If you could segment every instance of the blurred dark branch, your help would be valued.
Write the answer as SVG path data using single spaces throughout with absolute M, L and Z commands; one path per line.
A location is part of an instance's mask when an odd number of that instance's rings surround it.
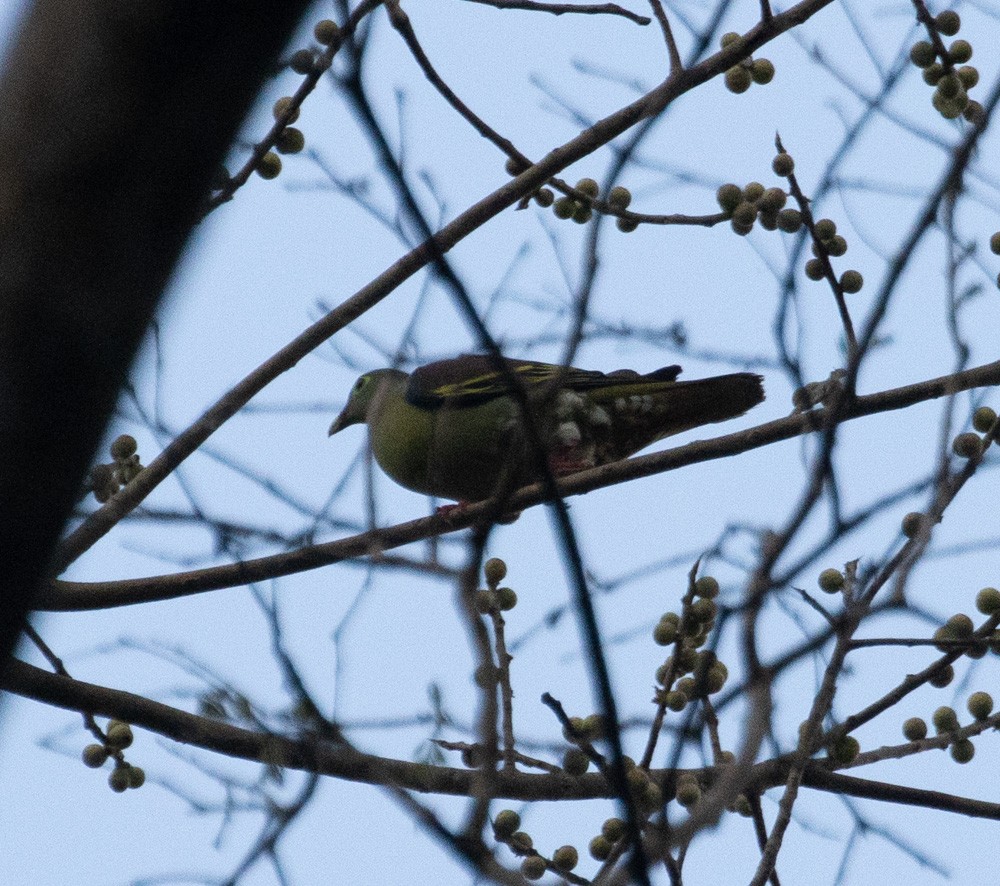
M 197 221 L 197 209 L 242 120 L 307 4 L 300 0 L 279 5 L 256 0 L 226 8 L 195 2 L 129 4 L 40 0 L 28 6 L 3 68 L 4 113 L 0 119 L 0 147 L 5 170 L 0 183 L 0 411 L 6 418 L 0 425 L 0 536 L 13 552 L 0 580 L 4 617 L 0 623 L 0 661 L 12 650 L 35 590 L 53 568 L 52 554 L 136 350 L 178 256 Z

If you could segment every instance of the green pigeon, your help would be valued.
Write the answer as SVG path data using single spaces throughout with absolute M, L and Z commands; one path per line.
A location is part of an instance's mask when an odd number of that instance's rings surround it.
M 380 369 L 361 375 L 352 389 L 346 405 L 329 429 L 330 436 L 353 424 L 368 424 L 373 455 L 383 471 L 403 487 L 428 495 L 467 503 L 488 499 L 502 483 L 513 481 L 513 488 L 540 480 L 540 472 L 523 433 L 521 411 L 509 385 L 512 377 L 522 385 L 552 471 L 559 475 L 624 459 L 660 439 L 708 423 L 723 421 L 740 415 L 765 399 L 760 375 L 737 373 L 690 381 L 676 381 L 681 366 L 668 366 L 646 374 L 627 369 L 605 373 L 519 359 L 503 359 L 507 372 L 499 372 L 494 358 L 486 355 L 465 355 L 424 365 L 409 374 L 396 369 Z

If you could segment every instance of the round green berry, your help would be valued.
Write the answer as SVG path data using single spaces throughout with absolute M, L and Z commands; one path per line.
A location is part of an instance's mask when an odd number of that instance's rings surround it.
M 931 42 L 920 40 L 911 47 L 910 54 L 910 59 L 914 65 L 923 69 L 928 67 L 935 62 L 936 55 L 935 50 Z
M 762 183 L 755 181 L 751 181 L 744 186 L 743 191 L 744 200 L 750 203 L 756 203 L 763 195 L 766 189 Z
M 590 841 L 588 849 L 590 856 L 597 861 L 603 861 L 609 858 L 613 849 L 613 843 L 602 835 L 597 835 Z
M 694 647 L 685 642 L 677 652 L 677 662 L 682 673 L 690 673 L 694 668 L 698 659 L 698 653 Z
M 775 66 L 771 61 L 765 58 L 760 58 L 753 61 L 751 68 L 751 75 L 754 82 L 761 85 L 768 84 L 773 80 L 775 73 Z
M 984 657 L 989 650 L 989 646 L 986 641 L 978 638 L 975 638 L 965 653 L 970 659 L 980 659 Z
M 500 611 L 511 611 L 517 604 L 517 596 L 515 591 L 509 587 L 500 587 L 495 591 L 497 604 Z
M 690 611 L 692 615 L 698 622 L 703 623 L 713 620 L 717 613 L 717 607 L 713 600 L 705 598 L 700 598 L 693 601 L 690 607 Z
M 757 215 L 757 208 L 752 202 L 744 201 L 737 206 L 733 212 L 732 221 L 742 226 L 752 225 L 756 219 Z
M 133 789 L 141 788 L 144 784 L 146 778 L 145 771 L 140 767 L 129 764 L 128 769 L 129 787 Z
M 568 774 L 576 776 L 584 774 L 589 768 L 590 760 L 586 753 L 580 749 L 575 747 L 567 750 L 563 756 L 562 767 Z
M 956 712 L 950 706 L 942 706 L 936 709 L 932 717 L 932 722 L 937 733 L 940 734 L 953 731 L 959 728 L 959 724 Z
M 735 94 L 741 94 L 747 91 L 750 87 L 753 81 L 751 72 L 741 65 L 737 65 L 728 69 L 725 74 L 725 85 L 728 90 Z
M 848 251 L 848 245 L 846 239 L 840 235 L 836 235 L 823 243 L 831 257 L 837 257 L 843 256 Z
M 904 517 L 901 525 L 903 535 L 909 538 L 915 538 L 920 532 L 925 523 L 925 515 L 918 512 L 909 512 Z
M 953 682 L 955 675 L 954 669 L 951 663 L 938 668 L 928 679 L 929 684 L 936 688 L 945 688 Z
M 602 715 L 597 713 L 589 715 L 582 720 L 581 728 L 585 736 L 592 741 L 600 739 L 605 736 L 605 730 L 604 719 Z
M 956 74 L 944 75 L 939 81 L 936 88 L 944 99 L 950 99 L 956 97 L 962 88 L 962 82 Z
M 975 410 L 972 420 L 973 429 L 981 433 L 986 433 L 990 431 L 996 421 L 997 415 L 995 411 L 990 407 L 986 406 L 981 406 Z
M 493 821 L 493 828 L 496 838 L 502 840 L 511 836 L 520 828 L 521 820 L 519 814 L 515 811 L 511 809 L 504 809 L 497 814 Z
M 486 615 L 497 610 L 497 599 L 495 593 L 489 590 L 479 589 L 474 596 L 474 603 L 476 610 L 479 614 Z
M 948 55 L 950 60 L 956 64 L 963 64 L 969 61 L 973 54 L 973 49 L 970 43 L 963 39 L 952 41 L 948 49 Z
M 533 194 L 533 198 L 538 205 L 546 209 L 554 203 L 554 192 L 549 188 L 541 188 Z
M 632 199 L 632 195 L 628 188 L 619 185 L 613 187 L 609 193 L 607 199 L 608 204 L 615 209 L 622 210 L 626 209 L 630 204 Z
M 90 471 L 90 481 L 96 499 L 102 503 L 106 501 L 119 490 L 119 483 L 115 477 L 113 467 L 107 464 L 97 464 Z
M 106 742 L 109 747 L 115 749 L 123 749 L 129 747 L 133 741 L 133 734 L 129 724 L 118 721 L 112 721 L 107 728 L 107 733 Z
M 523 860 L 520 867 L 521 873 L 527 880 L 538 880 L 543 876 L 547 868 L 545 861 L 540 855 L 530 855 Z
M 1000 611 L 1000 590 L 993 587 L 986 587 L 979 591 L 976 598 L 976 607 L 979 612 L 986 615 L 992 615 Z
M 719 187 L 716 193 L 716 198 L 719 205 L 722 210 L 728 213 L 732 213 L 743 200 L 743 192 L 741 188 L 734 183 L 726 183 Z
M 778 226 L 777 217 L 777 212 L 761 211 L 758 221 L 763 229 L 770 231 L 777 230 Z
M 742 35 L 736 32 L 727 32 L 720 37 L 720 46 L 724 49 L 736 44 L 742 41 Z
M 578 204 L 573 214 L 572 219 L 576 224 L 585 224 L 590 221 L 593 215 L 593 211 L 591 207 L 583 204 Z
M 935 62 L 924 69 L 922 76 L 926 84 L 933 86 L 941 79 L 945 72 L 944 66 L 939 62 Z
M 708 669 L 705 675 L 704 682 L 705 690 L 710 694 L 714 694 L 721 691 L 728 677 L 728 669 L 722 661 L 715 661 Z
M 975 719 L 980 721 L 988 718 L 992 712 L 994 703 L 992 696 L 988 693 L 984 691 L 978 691 L 969 696 L 967 703 L 967 708 L 970 713 Z
M 821 590 L 827 593 L 836 593 L 843 589 L 845 582 L 845 576 L 841 571 L 834 568 L 828 568 L 821 572 L 818 579 L 818 583 Z
M 701 576 L 695 583 L 694 590 L 695 596 L 705 599 L 713 599 L 717 597 L 720 592 L 719 582 L 712 576 Z
M 831 239 L 837 232 L 836 222 L 829 218 L 822 218 L 815 222 L 814 228 L 815 238 L 821 242 Z
M 676 682 L 674 688 L 679 692 L 683 694 L 689 699 L 695 696 L 696 690 L 695 680 L 691 677 L 684 677 Z
M 578 863 L 579 857 L 577 849 L 571 845 L 564 845 L 555 850 L 552 857 L 553 864 L 560 870 L 565 871 L 570 871 L 574 869 Z
M 949 120 L 956 119 L 961 115 L 968 101 L 967 96 L 963 93 L 953 99 L 948 99 L 936 90 L 932 97 L 932 105 L 944 118 Z
M 730 222 L 733 232 L 740 236 L 748 236 L 752 231 L 754 226 L 754 222 L 747 223 L 743 223 L 733 219 Z
M 672 664 L 672 657 L 670 657 L 655 670 L 655 678 L 658 685 L 666 686 Z
M 777 224 L 780 229 L 787 233 L 796 233 L 801 229 L 802 223 L 802 219 L 800 211 L 794 208 L 786 208 L 779 212 L 777 218 Z
M 938 14 L 934 20 L 934 24 L 937 30 L 944 36 L 954 36 L 960 30 L 961 22 L 959 14 L 953 10 L 945 10 Z
M 979 72 L 977 68 L 973 66 L 962 66 L 955 72 L 962 85 L 967 90 L 972 89 L 979 81 Z
M 517 831 L 509 837 L 508 843 L 514 851 L 520 854 L 524 854 L 531 851 L 533 847 L 533 841 L 530 835 L 523 831 Z
M 592 178 L 582 178 L 575 184 L 575 190 L 593 199 L 597 198 L 599 194 L 599 186 L 596 180 Z
M 985 110 L 981 104 L 977 101 L 970 99 L 963 110 L 962 115 L 967 122 L 978 125 L 985 120 Z
M 824 279 L 826 271 L 825 266 L 822 260 L 818 258 L 814 258 L 807 261 L 805 267 L 805 273 L 808 279 L 815 281 Z
M 110 788 L 117 793 L 121 793 L 128 789 L 130 779 L 127 765 L 123 766 L 118 766 L 109 773 L 108 781 Z
M 301 49 L 293 53 L 289 61 L 289 67 L 296 73 L 303 75 L 310 73 L 314 65 L 314 55 L 311 49 Z
M 665 706 L 670 710 L 674 712 L 679 712 L 684 710 L 690 700 L 687 694 L 678 690 L 674 690 L 667 693 L 664 702 Z
M 645 770 L 637 767 L 633 767 L 626 772 L 626 779 L 631 789 L 637 792 L 642 791 L 649 782 L 649 777 Z
M 293 107 L 294 100 L 289 95 L 278 99 L 274 104 L 272 110 L 273 117 L 277 120 L 282 119 L 286 114 L 290 114 L 286 122 L 289 124 L 294 123 L 298 118 L 300 114 L 300 110 L 297 106 Z
M 775 174 L 781 177 L 787 177 L 791 175 L 794 169 L 794 161 L 791 155 L 786 152 L 781 152 L 776 155 L 772 162 L 772 168 Z
M 610 817 L 603 822 L 601 832 L 604 837 L 613 843 L 618 841 L 624 836 L 625 830 L 625 825 L 623 819 L 616 817 Z
M 977 434 L 968 432 L 957 435 L 954 440 L 952 448 L 954 453 L 959 457 L 969 459 L 980 456 L 982 452 L 982 440 Z
M 939 651 L 946 652 L 951 651 L 951 647 L 945 642 L 940 642 L 955 640 L 955 636 L 947 625 L 944 625 L 935 630 L 933 637 Z
M 906 720 L 903 725 L 903 735 L 909 741 L 914 741 L 923 740 L 928 735 L 928 729 L 926 721 L 919 717 L 911 717 Z
M 659 785 L 651 781 L 649 781 L 641 792 L 638 798 L 641 808 L 646 812 L 652 812 L 663 807 L 663 793 Z
M 280 157 L 274 151 L 269 151 L 259 160 L 256 170 L 259 176 L 267 180 L 271 180 L 275 178 L 280 174 L 282 166 Z
M 123 461 L 129 458 L 137 452 L 137 441 L 130 435 L 119 435 L 112 443 L 110 447 L 110 454 L 115 461 Z
M 678 626 L 674 623 L 666 622 L 662 620 L 654 627 L 653 638 L 655 643 L 660 646 L 666 646 L 671 644 L 675 641 L 678 631 Z
M 971 637 L 975 628 L 972 619 L 967 615 L 963 613 L 957 613 L 948 619 L 945 626 L 952 636 L 959 639 L 965 639 Z
M 678 803 L 686 808 L 693 806 L 701 799 L 701 789 L 699 785 L 696 781 L 686 781 L 678 784 L 676 796 Z
M 323 19 L 316 24 L 313 31 L 315 39 L 322 45 L 330 45 L 340 38 L 340 30 L 337 24 L 331 20 L 327 19 Z
M 639 221 L 635 219 L 619 218 L 616 221 L 616 226 L 618 230 L 624 233 L 630 233 L 635 231 L 639 225 Z
M 507 565 L 501 558 L 489 558 L 484 565 L 484 574 L 488 584 L 495 586 L 507 576 Z
M 829 757 L 835 762 L 842 765 L 846 765 L 854 761 L 860 752 L 860 745 L 857 739 L 850 735 L 844 735 L 836 741 L 834 745 L 829 749 Z
M 840 279 L 840 285 L 843 292 L 847 294 L 854 294 L 860 291 L 863 286 L 863 276 L 857 270 L 849 269 L 843 273 Z
M 305 145 L 305 140 L 304 135 L 300 129 L 288 125 L 278 136 L 275 145 L 278 152 L 282 154 L 293 154 L 301 152 Z
M 578 205 L 575 200 L 567 196 L 563 196 L 555 200 L 553 207 L 553 212 L 557 218 L 564 220 L 572 218 L 576 211 Z
M 767 212 L 777 214 L 778 211 L 782 209 L 787 201 L 787 194 L 780 188 L 775 187 L 766 189 L 757 202 L 758 207 L 761 212 Z
M 82 754 L 83 764 L 89 768 L 100 768 L 107 761 L 109 754 L 108 750 L 103 744 L 91 743 L 84 747 Z
M 968 739 L 962 739 L 952 744 L 950 748 L 950 754 L 953 760 L 960 764 L 964 764 L 968 763 L 973 759 L 975 752 L 975 748 L 973 742 Z
M 497 679 L 497 669 L 490 664 L 484 664 L 477 667 L 474 672 L 473 677 L 475 684 L 481 688 L 488 689 L 496 685 Z

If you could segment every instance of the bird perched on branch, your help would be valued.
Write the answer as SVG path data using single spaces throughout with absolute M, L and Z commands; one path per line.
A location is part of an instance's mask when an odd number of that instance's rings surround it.
M 353 424 L 367 423 L 375 460 L 389 476 L 404 487 L 433 496 L 469 503 L 489 498 L 503 482 L 513 489 L 540 479 L 545 469 L 532 447 L 519 401 L 527 404 L 535 439 L 540 442 L 550 469 L 560 475 L 624 459 L 660 439 L 695 427 L 739 416 L 765 399 L 760 375 L 737 373 L 690 381 L 676 381 L 681 368 L 675 364 L 644 375 L 630 369 L 606 373 L 525 360 L 504 359 L 502 367 L 488 355 L 465 355 L 424 365 L 410 374 L 394 369 L 380 369 L 362 375 L 353 386 L 347 404 L 329 429 L 330 436 Z

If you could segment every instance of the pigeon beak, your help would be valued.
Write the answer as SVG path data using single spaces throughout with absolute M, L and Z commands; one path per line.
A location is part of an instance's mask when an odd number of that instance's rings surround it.
M 328 436 L 332 436 L 345 428 L 348 424 L 345 420 L 345 418 L 343 411 L 334 421 L 331 425 L 328 431 Z

